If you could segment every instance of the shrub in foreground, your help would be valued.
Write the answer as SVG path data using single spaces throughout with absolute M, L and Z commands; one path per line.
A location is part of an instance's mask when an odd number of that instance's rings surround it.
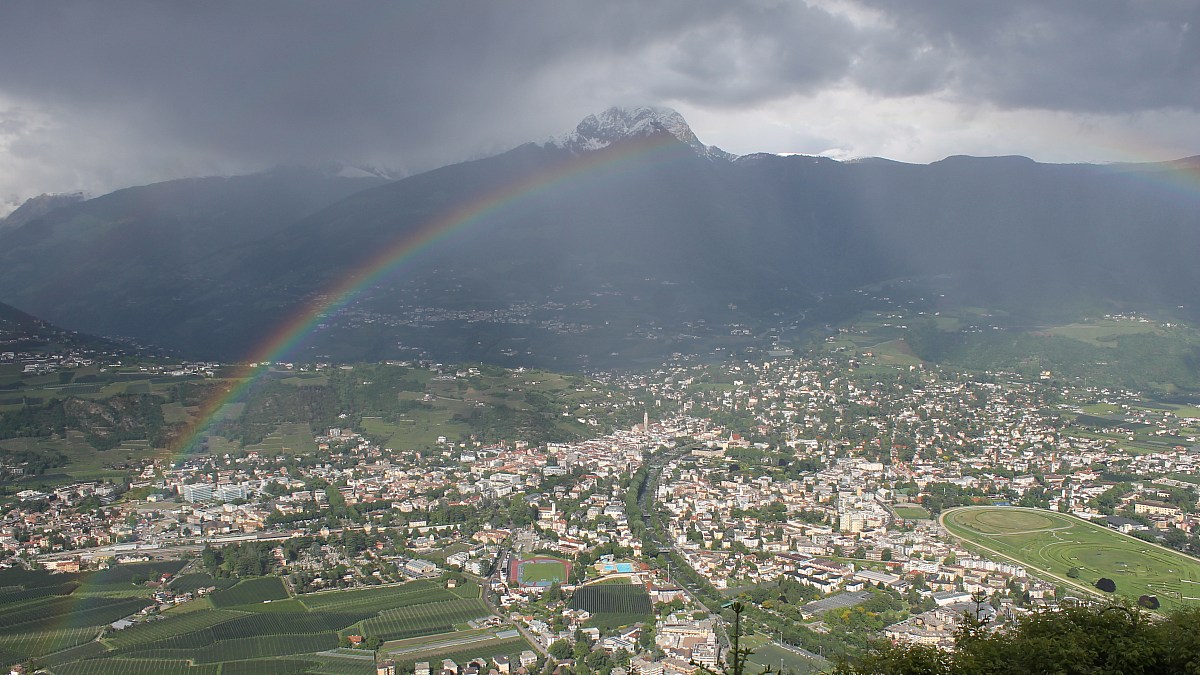
M 1014 673 L 1040 673 L 1083 674 L 1120 673 L 1126 675 L 1161 673 L 1200 673 L 1200 609 L 1179 610 L 1165 617 L 1149 614 L 1135 607 L 1110 606 L 1106 607 L 1080 607 L 1037 613 L 1020 619 L 1012 626 L 993 631 L 976 622 L 966 621 L 957 633 L 954 651 L 948 652 L 924 645 L 879 645 L 865 655 L 839 665 L 836 672 L 845 675 L 884 673 L 902 675 L 1006 675 Z

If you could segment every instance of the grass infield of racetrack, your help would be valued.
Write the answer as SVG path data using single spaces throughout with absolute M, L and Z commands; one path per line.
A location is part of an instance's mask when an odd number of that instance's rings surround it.
M 561 584 L 566 582 L 570 573 L 571 563 L 564 560 L 547 557 L 539 557 L 530 559 L 514 562 L 513 580 L 524 586 L 549 586 L 556 581 Z
M 1157 595 L 1164 608 L 1200 604 L 1200 560 L 1169 550 L 1085 521 L 1074 516 L 1049 511 L 1011 507 L 965 507 L 947 511 L 942 516 L 942 523 L 952 534 L 1020 563 L 1034 574 L 1088 587 L 1095 594 L 1094 583 L 1103 576 L 1115 581 L 1118 594 L 1135 599 L 1144 594 Z M 1081 571 L 1078 579 L 1068 579 L 1067 571 L 1076 566 Z

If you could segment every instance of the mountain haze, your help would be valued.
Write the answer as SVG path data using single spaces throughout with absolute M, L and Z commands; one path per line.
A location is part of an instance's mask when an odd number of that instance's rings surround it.
M 490 359 L 500 342 L 541 339 L 541 351 L 568 358 L 625 351 L 649 334 L 694 332 L 695 323 L 786 322 L 836 318 L 838 293 L 897 277 L 942 278 L 946 302 L 970 302 L 1028 312 L 1076 312 L 1082 307 L 1139 303 L 1166 306 L 1189 305 L 1200 278 L 1190 253 L 1200 249 L 1200 197 L 1185 186 L 1196 162 L 1114 166 L 1041 164 L 1022 157 L 951 157 L 925 166 L 874 159 L 845 162 L 810 156 L 732 155 L 701 143 L 676 111 L 658 108 L 612 109 L 586 119 L 574 131 L 543 144 L 527 144 L 495 157 L 454 165 L 386 184 L 329 183 L 319 196 L 246 184 L 222 193 L 219 178 L 135 188 L 76 204 L 0 236 L 0 296 L 28 311 L 89 332 L 130 335 L 198 355 L 236 357 L 244 354 L 309 301 L 400 240 L 464 206 L 507 194 L 515 184 L 536 187 L 442 236 L 363 294 L 356 308 L 374 314 L 369 331 L 338 339 L 356 342 L 354 357 L 392 356 L 398 340 L 470 358 Z M 409 325 L 417 307 L 455 313 L 432 331 Z M 687 341 L 666 341 L 661 350 L 686 351 Z M 137 197 L 148 190 L 160 200 L 143 206 Z M 331 333 L 314 349 L 327 354 Z
M 64 193 L 62 194 L 44 194 L 28 199 L 6 217 L 0 220 L 0 230 L 17 228 L 44 216 L 53 210 L 87 199 L 83 193 Z
M 203 271 L 212 257 L 220 258 L 226 250 L 260 238 L 305 215 L 370 186 L 386 182 L 378 177 L 347 178 L 314 169 L 283 168 L 247 176 L 185 179 L 120 190 L 91 200 L 60 200 L 56 208 L 47 208 L 7 230 L 0 230 L 0 296 L 54 323 L 86 329 L 89 333 L 142 337 L 156 333 L 155 323 L 173 321 L 172 308 L 178 300 L 203 291 Z M 28 207 L 28 203 L 9 216 L 10 222 Z
M 57 352 L 77 348 L 114 353 L 130 353 L 138 350 L 134 346 L 119 344 L 109 340 L 71 331 L 65 330 L 4 303 L 0 303 L 0 352 Z

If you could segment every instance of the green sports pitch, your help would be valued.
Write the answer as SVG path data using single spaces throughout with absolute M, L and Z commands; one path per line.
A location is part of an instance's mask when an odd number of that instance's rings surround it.
M 968 542 L 1023 565 L 1034 575 L 1048 577 L 1098 593 L 1092 585 L 1104 576 L 1115 581 L 1118 594 L 1135 599 L 1144 594 L 1157 596 L 1164 608 L 1200 605 L 1200 560 L 1143 541 L 1069 515 L 1049 511 L 1011 507 L 965 507 L 946 511 L 941 522 L 951 533 Z M 1068 572 L 1073 566 L 1081 571 L 1078 579 L 1069 579 Z
M 572 565 L 568 561 L 550 557 L 541 556 L 533 558 L 514 561 L 512 564 L 510 581 L 523 587 L 548 587 L 555 583 L 565 583 L 568 579 Z

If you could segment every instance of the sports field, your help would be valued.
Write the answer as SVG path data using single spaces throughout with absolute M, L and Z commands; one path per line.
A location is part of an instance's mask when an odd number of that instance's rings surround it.
M 525 560 L 513 561 L 509 580 L 525 587 L 548 587 L 556 582 L 561 584 L 567 581 L 571 567 L 571 563 L 561 559 L 546 557 L 538 557 Z
M 1036 575 L 1049 577 L 1062 582 L 1085 587 L 1095 593 L 1093 584 L 1102 576 L 1114 580 L 1119 594 L 1135 599 L 1144 594 L 1157 596 L 1164 608 L 1200 605 L 1200 560 L 1137 539 L 1065 514 L 1041 510 L 1012 507 L 964 507 L 946 511 L 941 522 L 953 534 L 998 555 L 1020 563 Z M 1079 579 L 1069 579 L 1067 573 L 1073 566 L 1080 570 Z
M 912 520 L 929 519 L 931 514 L 926 510 L 918 505 L 907 505 L 896 506 L 892 509 L 897 517 L 907 520 Z

